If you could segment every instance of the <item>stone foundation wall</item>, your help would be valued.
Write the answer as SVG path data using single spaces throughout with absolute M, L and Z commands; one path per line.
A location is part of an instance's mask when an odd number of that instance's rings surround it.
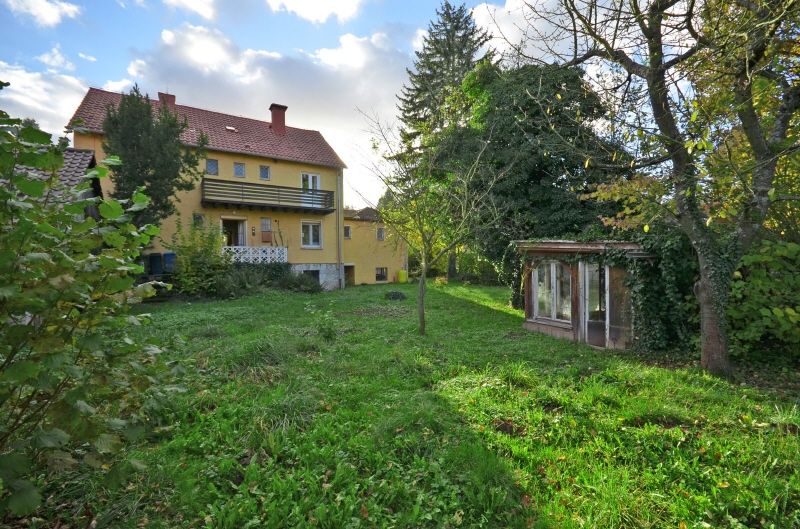
M 343 278 L 343 271 L 335 264 L 292 264 L 292 271 L 295 273 L 302 273 L 305 271 L 318 271 L 320 283 L 325 290 L 334 290 L 339 288 L 340 284 L 340 278 Z

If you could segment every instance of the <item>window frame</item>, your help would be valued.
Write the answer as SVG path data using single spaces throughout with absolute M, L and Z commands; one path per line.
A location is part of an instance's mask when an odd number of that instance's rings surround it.
M 261 232 L 272 232 L 272 218 L 270 217 L 260 217 L 260 221 L 259 223 Z M 265 225 L 265 220 L 268 227 L 268 229 L 264 229 Z
M 344 225 L 343 228 L 343 238 L 348 240 L 352 239 L 352 226 L 350 225 Z
M 388 267 L 375 267 L 375 278 L 376 282 L 388 282 Z M 384 279 L 379 279 L 379 271 L 384 271 L 383 278 Z
M 323 237 L 322 222 L 318 221 L 306 220 L 301 220 L 300 225 L 301 229 L 300 238 L 300 244 L 301 248 L 306 249 L 314 249 L 314 250 L 323 248 Z M 304 230 L 305 226 L 312 226 L 315 225 L 319 227 L 319 241 L 317 245 L 312 244 L 308 245 L 304 244 L 303 240 Z
M 219 161 L 218 159 L 206 158 L 205 161 L 206 162 L 205 167 L 205 174 L 211 176 L 219 176 Z M 212 172 L 209 171 L 209 162 L 214 162 L 216 165 L 216 171 L 212 173 Z
M 233 162 L 233 176 L 236 178 L 246 178 L 246 163 L 242 162 Z M 242 170 L 242 174 L 237 176 L 236 171 L 236 170 L 238 166 L 241 166 Z
M 262 181 L 270 181 L 271 179 L 271 167 L 268 165 L 259 165 L 259 179 Z M 266 179 L 264 176 L 264 170 L 266 170 Z
M 385 241 L 386 232 L 385 231 L 385 227 L 383 226 L 378 226 L 376 229 L 376 240 L 381 241 Z
M 572 298 L 573 280 L 570 266 L 569 281 L 569 294 L 570 304 L 569 319 L 562 319 L 557 317 L 558 310 L 559 290 L 559 284 L 557 280 L 557 269 L 561 268 L 569 265 L 560 261 L 554 260 L 547 260 L 539 263 L 536 267 L 532 267 L 531 272 L 531 294 L 532 316 L 534 320 L 545 320 L 549 322 L 555 322 L 559 324 L 572 326 L 573 322 Z M 550 312 L 547 316 L 539 313 L 539 268 L 543 265 L 547 266 L 551 286 L 550 301 Z

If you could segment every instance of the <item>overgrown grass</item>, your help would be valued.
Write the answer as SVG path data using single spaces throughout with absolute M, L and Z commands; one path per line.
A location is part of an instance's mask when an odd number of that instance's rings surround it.
M 91 481 L 61 485 L 61 492 L 47 501 L 52 517 L 79 528 L 96 519 L 98 527 L 208 527 L 241 529 L 251 527 L 670 527 L 800 527 L 800 418 L 796 394 L 779 398 L 757 389 L 732 385 L 688 368 L 672 370 L 645 365 L 630 356 L 613 354 L 522 331 L 520 314 L 506 306 L 503 289 L 448 285 L 429 289 L 429 336 L 416 336 L 413 286 L 401 287 L 410 298 L 403 301 L 385 301 L 384 292 L 397 286 L 355 288 L 315 296 L 274 291 L 230 302 L 150 304 L 155 323 L 142 331 L 167 339 L 184 338 L 173 355 L 185 371 L 186 392 L 174 405 L 174 422 L 134 455 L 149 466 L 127 487 L 111 491 Z M 318 320 L 329 311 L 338 324 L 333 340 L 322 340 Z

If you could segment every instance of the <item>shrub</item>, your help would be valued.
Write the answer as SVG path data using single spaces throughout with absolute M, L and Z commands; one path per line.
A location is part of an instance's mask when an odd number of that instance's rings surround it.
M 320 292 L 321 288 L 315 280 L 304 274 L 300 277 L 291 272 L 291 265 L 287 263 L 252 264 L 244 263 L 236 263 L 225 272 L 216 277 L 214 291 L 217 296 L 225 298 L 233 298 L 244 294 L 256 292 L 269 287 L 287 289 L 306 292 Z
M 434 278 L 434 285 L 439 286 L 447 285 L 448 283 L 448 278 L 445 276 L 439 276 Z
M 800 243 L 765 241 L 742 259 L 739 270 L 735 274 L 728 314 L 730 328 L 731 352 L 734 356 L 753 358 L 770 354 L 792 355 L 796 359 L 800 359 L 800 273 Z
M 196 296 L 211 296 L 217 294 L 217 289 L 220 285 L 220 278 L 226 274 L 231 268 L 231 257 L 223 252 L 223 235 L 217 227 L 200 224 L 192 224 L 186 231 L 179 220 L 176 232 L 169 248 L 176 253 L 176 265 L 173 280 L 178 291 L 184 294 Z
M 60 149 L 50 145 L 50 135 L 21 124 L 0 110 L 4 136 L 0 146 L 0 216 L 0 392 L 0 514 L 24 515 L 34 511 L 42 499 L 38 489 L 58 482 L 59 471 L 89 467 L 106 474 L 106 485 L 118 484 L 136 464 L 121 457 L 119 451 L 125 440 L 138 440 L 157 416 L 156 411 L 169 392 L 158 347 L 137 342 L 127 331 L 146 322 L 148 316 L 128 314 L 128 307 L 154 291 L 153 284 L 133 284 L 143 268 L 135 263 L 142 249 L 158 231 L 154 226 L 135 227 L 130 221 L 131 215 L 147 206 L 148 199 L 138 191 L 127 201 L 81 198 L 91 186 L 89 180 L 70 188 L 60 186 L 56 172 L 64 161 Z M 97 220 L 84 213 L 95 205 L 100 216 Z M 108 170 L 98 167 L 91 176 L 104 177 Z
M 287 290 L 306 293 L 318 293 L 323 290 L 318 280 L 307 274 L 299 273 L 290 273 L 278 280 L 275 286 Z

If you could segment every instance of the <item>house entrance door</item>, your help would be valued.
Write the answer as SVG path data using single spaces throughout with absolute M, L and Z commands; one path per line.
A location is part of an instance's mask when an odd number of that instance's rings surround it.
M 222 228 L 226 246 L 246 246 L 246 228 L 244 220 L 226 219 L 222 219 Z

